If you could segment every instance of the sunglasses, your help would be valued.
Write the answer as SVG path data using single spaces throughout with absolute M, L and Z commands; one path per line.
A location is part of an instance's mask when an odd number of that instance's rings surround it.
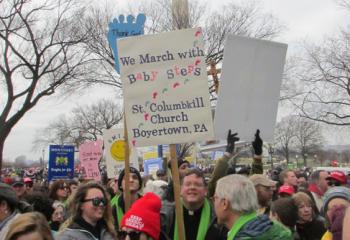
M 329 179 L 331 180 L 328 180 L 328 186 L 340 186 L 341 185 L 340 182 L 337 181 L 333 179 Z
M 26 183 L 26 185 L 25 183 L 26 187 L 32 188 L 33 187 L 33 183 Z
M 122 231 L 118 231 L 117 233 L 120 240 L 122 240 L 126 239 L 127 236 L 129 236 L 129 239 L 132 240 L 138 240 L 141 234 L 141 232 L 137 232 L 133 231 L 132 232 Z
M 93 206 L 98 207 L 96 206 L 100 206 L 101 202 L 103 206 L 106 206 L 107 204 L 107 200 L 105 198 L 101 198 L 97 197 L 95 198 L 90 199 L 86 199 L 82 202 L 86 202 L 91 201 Z
M 66 186 L 62 185 L 64 186 L 59 186 L 58 189 L 65 190 L 63 189 L 68 189 L 68 186 Z

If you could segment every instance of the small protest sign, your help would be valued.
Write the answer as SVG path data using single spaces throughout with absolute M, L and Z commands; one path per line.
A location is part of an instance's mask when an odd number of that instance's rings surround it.
M 106 161 L 107 174 L 108 178 L 112 178 L 117 177 L 122 170 L 125 166 L 125 146 L 124 133 L 124 129 L 108 129 L 103 132 L 103 136 L 105 149 L 104 148 L 105 153 Z M 137 169 L 139 169 L 137 152 L 135 148 L 132 148 L 130 152 L 130 166 L 134 167 Z
M 121 69 L 121 77 L 123 82 L 124 102 L 129 144 L 131 146 L 148 146 L 162 144 L 169 144 L 213 139 L 213 129 L 205 60 L 204 47 L 201 28 L 196 28 L 151 35 L 140 36 L 118 39 L 119 60 Z
M 230 35 L 226 41 L 223 62 L 221 79 L 215 116 L 215 135 L 217 139 L 226 139 L 228 130 L 231 129 L 239 134 L 240 140 L 252 140 L 257 129 L 260 129 L 262 138 L 266 141 L 272 141 L 277 112 L 283 70 L 287 48 L 287 44 Z
M 144 24 L 146 20 L 146 16 L 143 14 L 138 14 L 135 21 L 135 17 L 131 15 L 127 15 L 126 20 L 124 15 L 120 15 L 117 20 L 116 18 L 111 22 L 109 24 L 108 40 L 113 52 L 115 63 L 115 70 L 119 73 L 120 73 L 120 69 L 118 53 L 117 46 L 117 39 L 130 36 L 143 35 L 144 33 Z
M 48 181 L 54 180 L 57 179 L 70 179 L 74 177 L 74 146 L 64 145 L 50 145 L 49 148 L 49 162 L 48 177 Z
M 151 175 L 155 178 L 156 178 L 156 174 L 157 170 L 162 169 L 163 169 L 163 162 L 162 158 L 153 158 L 155 159 L 150 159 L 144 160 L 144 175 Z
M 103 150 L 102 149 L 103 145 L 103 141 L 102 140 L 98 140 L 96 141 L 83 143 L 79 148 L 79 157 L 81 164 L 81 165 L 84 169 L 86 179 L 93 179 L 97 181 L 101 180 L 101 176 L 99 168 L 99 163 L 102 157 Z

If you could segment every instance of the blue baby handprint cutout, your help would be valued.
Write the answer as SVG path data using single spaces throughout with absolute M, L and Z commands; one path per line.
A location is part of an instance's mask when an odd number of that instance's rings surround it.
M 115 68 L 118 73 L 120 73 L 119 59 L 118 54 L 117 43 L 117 39 L 130 36 L 143 35 L 144 33 L 144 25 L 146 18 L 145 14 L 138 14 L 138 15 L 135 22 L 135 17 L 131 15 L 128 15 L 125 23 L 125 17 L 124 15 L 120 15 L 117 20 L 115 17 L 112 22 L 109 23 L 108 40 L 109 43 L 113 51 L 115 64 Z

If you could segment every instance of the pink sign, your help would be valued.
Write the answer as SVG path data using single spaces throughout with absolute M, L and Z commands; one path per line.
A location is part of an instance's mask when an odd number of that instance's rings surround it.
M 94 142 L 88 142 L 81 145 L 80 144 L 79 151 L 79 160 L 80 158 L 81 165 L 84 169 L 86 179 L 93 179 L 98 181 L 101 180 L 101 177 L 99 169 L 99 163 L 102 157 L 102 152 L 103 140 L 98 140 Z

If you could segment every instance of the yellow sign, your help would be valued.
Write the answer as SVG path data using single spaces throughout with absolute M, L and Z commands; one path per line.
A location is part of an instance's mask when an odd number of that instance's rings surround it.
M 125 141 L 121 139 L 120 139 L 116 141 L 111 145 L 110 151 L 112 158 L 117 161 L 124 161 L 125 157 Z
M 158 152 L 154 151 L 155 152 L 147 152 L 143 153 L 143 160 L 153 159 L 158 158 Z

